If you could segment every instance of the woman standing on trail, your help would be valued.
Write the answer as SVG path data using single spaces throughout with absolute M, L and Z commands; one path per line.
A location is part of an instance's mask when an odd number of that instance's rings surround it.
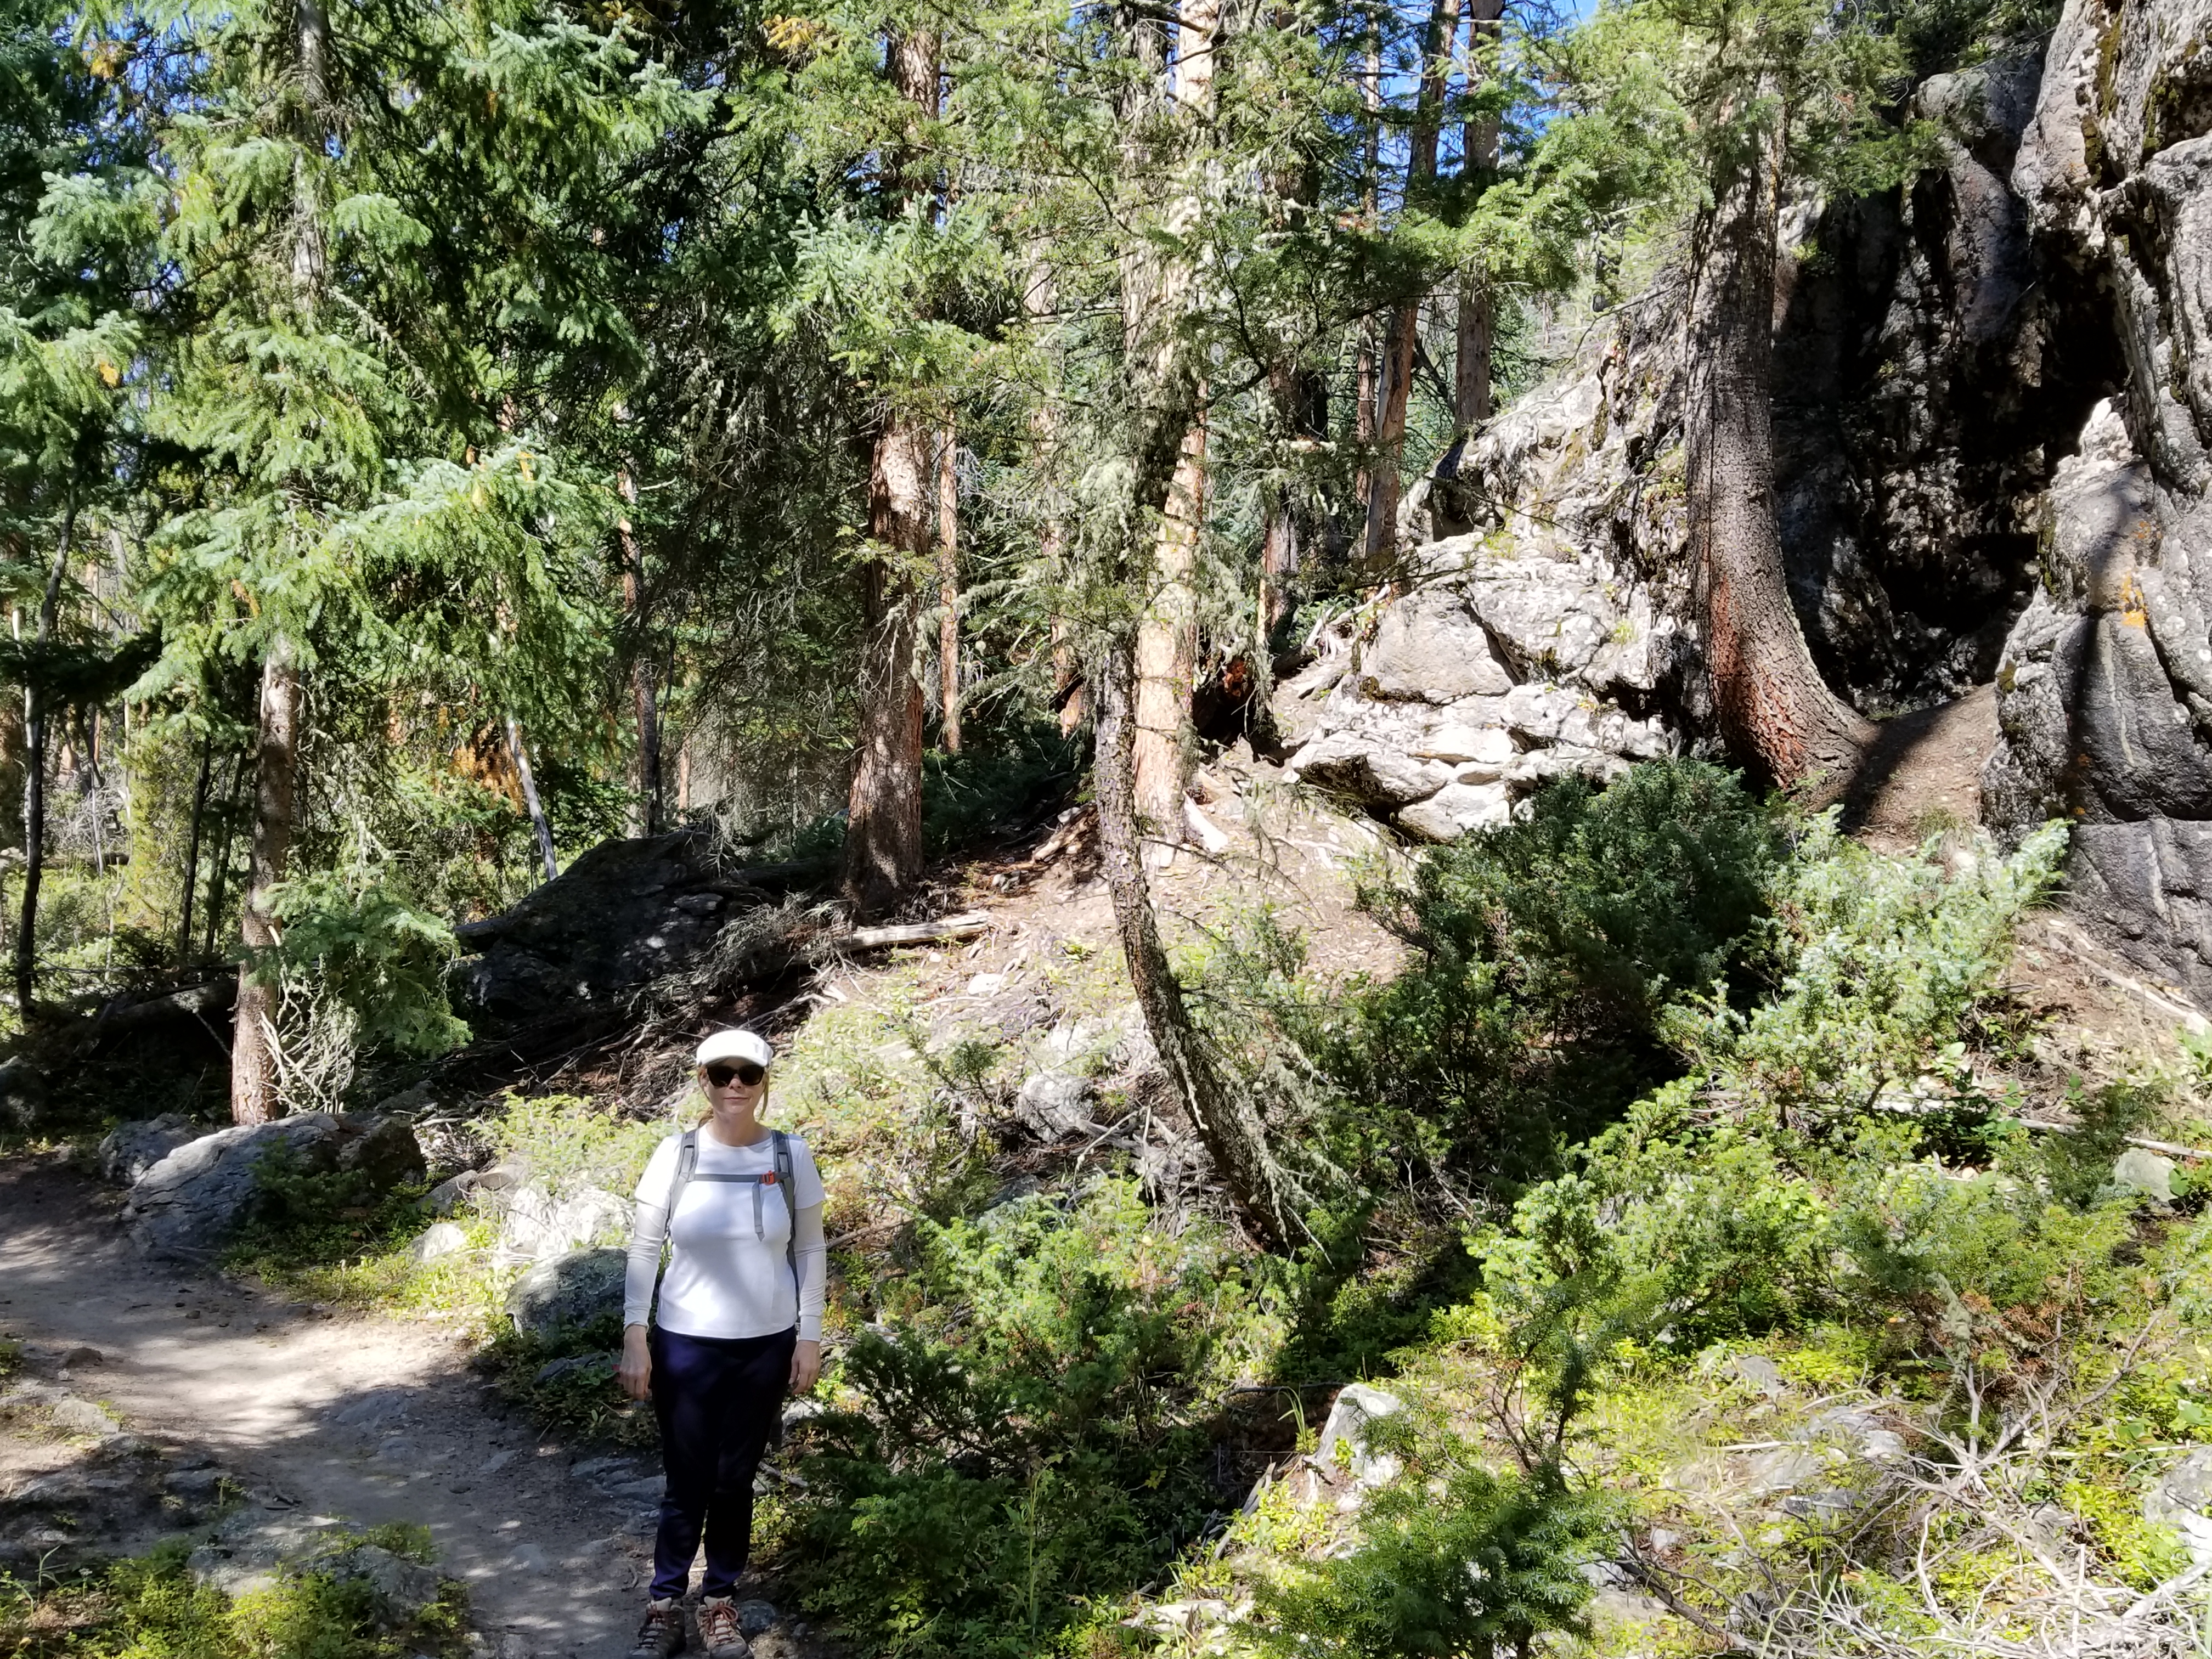
M 628 1258 L 620 1384 L 633 1399 L 652 1398 L 659 1424 L 665 1473 L 649 1603 L 632 1659 L 666 1659 L 685 1645 L 682 1601 L 702 1536 L 707 1560 L 697 1620 L 701 1647 L 714 1659 L 738 1659 L 749 1653 L 732 1595 L 749 1554 L 755 1473 L 787 1394 L 808 1390 L 819 1375 L 826 1261 L 823 1227 L 823 1187 L 804 1141 L 761 1122 L 775 1052 L 760 1035 L 731 1028 L 710 1035 L 696 1051 L 698 1082 L 711 1110 L 696 1127 L 661 1142 L 637 1187 L 635 1225 Z

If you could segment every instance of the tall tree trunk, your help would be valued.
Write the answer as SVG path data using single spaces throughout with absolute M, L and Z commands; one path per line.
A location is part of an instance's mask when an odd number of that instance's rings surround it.
M 1196 607 L 1192 580 L 1203 512 L 1206 429 L 1201 415 L 1185 431 L 1167 496 L 1154 558 L 1148 605 L 1140 620 L 1134 653 L 1133 799 L 1139 823 L 1155 862 L 1182 841 L 1188 759 L 1185 735 L 1196 671 Z
M 212 768 L 212 732 L 204 738 L 190 822 L 187 853 L 183 878 L 182 910 L 178 944 L 178 957 L 180 963 L 190 961 L 201 848 Z
M 860 691 L 859 757 L 850 793 L 843 866 L 843 891 L 862 915 L 878 915 L 897 904 L 919 880 L 923 866 L 921 784 L 925 699 L 915 672 L 918 596 L 914 573 L 931 557 L 933 524 L 931 427 L 910 416 L 893 411 L 875 441 L 871 471 L 871 534 L 892 550 L 891 559 L 870 561 L 862 572 L 865 626 Z
M 1423 297 L 1416 295 L 1399 304 L 1389 322 L 1376 440 L 1379 453 L 1369 497 L 1364 556 L 1370 564 L 1382 564 L 1395 554 L 1405 438 Z M 1405 198 L 1408 209 L 1415 205 L 1435 178 L 1443 100 L 1456 32 L 1460 0 L 1434 0 L 1426 33 L 1407 165 Z
M 625 511 L 615 522 L 623 556 L 624 602 L 635 644 L 631 687 L 636 730 L 635 785 L 639 799 L 630 823 L 633 835 L 657 836 L 663 827 L 664 810 L 661 750 L 657 684 L 648 644 L 647 597 L 643 564 L 631 520 Z M 618 467 L 617 488 L 627 507 L 635 505 L 637 486 L 627 462 Z
M 1291 1197 L 1256 1113 L 1228 1084 L 1201 1034 L 1196 1030 L 1159 935 L 1145 869 L 1143 832 L 1132 789 L 1136 731 L 1131 716 L 1135 664 L 1126 647 L 1110 644 L 1092 678 L 1097 720 L 1095 773 L 1101 859 L 1133 987 L 1151 1036 L 1222 1182 L 1247 1220 L 1273 1245 L 1284 1246 L 1291 1232 Z
M 231 1070 L 233 1122 L 254 1125 L 279 1115 L 275 1022 L 278 998 L 274 981 L 257 969 L 254 955 L 278 945 L 281 937 L 271 909 L 272 890 L 287 874 L 295 803 L 301 684 L 291 641 L 281 635 L 271 639 L 265 655 L 260 696 L 249 884 L 241 916 L 241 932 L 248 958 L 240 966 Z
M 863 916 L 879 915 L 902 902 L 923 872 L 921 805 L 925 698 L 915 674 L 918 595 L 915 575 L 933 557 L 934 447 L 931 426 L 895 404 L 872 441 L 869 500 L 871 536 L 893 550 L 890 562 L 871 560 L 861 571 L 865 636 L 859 682 L 859 751 L 849 797 L 842 873 L 842 890 Z M 920 31 L 890 39 L 885 58 L 894 87 L 918 114 L 915 126 L 937 112 L 939 75 L 937 37 Z M 888 166 L 899 190 L 911 191 L 915 181 L 905 178 L 915 146 L 912 142 L 896 147 Z
M 1475 272 L 1462 277 L 1455 329 L 1455 422 L 1462 431 L 1487 421 L 1492 411 L 1492 362 L 1495 343 L 1495 301 L 1486 275 Z M 1462 178 L 1485 184 L 1495 173 L 1499 161 L 1499 122 L 1495 113 L 1473 112 L 1462 125 Z M 1470 73 L 1480 67 L 1486 55 L 1482 48 L 1496 36 L 1504 0 L 1468 0 Z
M 939 457 L 937 567 L 940 602 L 938 644 L 942 744 L 948 753 L 959 753 L 962 744 L 960 684 L 959 574 L 957 556 L 957 484 L 955 426 L 946 422 Z
M 1183 805 L 1189 762 L 1185 733 L 1197 674 L 1196 599 L 1193 582 L 1206 494 L 1205 391 L 1201 386 L 1197 410 L 1182 437 L 1159 529 L 1152 580 L 1135 644 L 1134 796 L 1137 815 L 1156 858 L 1183 840 Z M 1186 123 L 1202 131 L 1212 119 L 1214 70 L 1220 26 L 1220 0 L 1181 0 L 1173 94 Z M 1174 314 L 1182 308 L 1193 275 L 1186 262 L 1176 258 L 1154 273 L 1162 314 Z M 1181 217 L 1193 221 L 1201 209 L 1194 190 L 1178 207 Z
M 223 806 L 220 815 L 218 848 L 210 880 L 203 956 L 205 960 L 215 958 L 224 902 L 227 897 L 234 841 L 241 806 L 240 797 L 245 773 L 244 757 L 233 756 L 222 794 Z
M 1737 761 L 1765 780 L 1784 787 L 1814 780 L 1824 793 L 1846 785 L 1874 730 L 1825 686 L 1788 593 L 1776 520 L 1771 374 L 1782 145 L 1779 126 L 1767 123 L 1744 137 L 1698 228 L 1692 292 L 1687 311 L 1686 470 L 1690 541 L 1702 586 L 1714 699 L 1723 738 Z
M 533 827 L 546 881 L 550 882 L 558 876 L 556 848 L 549 820 L 543 808 L 520 724 L 511 714 L 504 723 L 511 758 L 516 768 L 528 814 Z
M 254 956 L 280 942 L 272 909 L 273 890 L 287 876 L 297 787 L 299 726 L 303 694 L 294 642 L 281 630 L 272 634 L 264 649 L 258 717 L 253 817 L 250 842 L 248 888 L 241 910 L 241 935 L 246 954 L 240 969 L 231 1058 L 231 1104 L 235 1124 L 263 1122 L 279 1114 L 276 984 L 258 971 Z M 310 319 L 318 308 L 326 266 L 315 178 L 305 158 L 327 144 L 332 125 L 331 30 L 322 0 L 295 0 L 296 65 L 302 91 L 301 154 L 294 164 L 295 220 L 291 277 L 295 303 Z M 294 512 L 305 515 L 305 489 L 295 484 Z
M 76 514 L 74 494 L 66 500 L 56 556 L 43 592 L 37 627 L 38 663 L 27 689 L 24 830 L 25 872 L 16 945 L 15 983 L 18 1012 L 27 1026 L 33 1017 L 36 969 L 36 927 L 43 873 L 46 818 L 46 743 L 49 719 L 45 678 L 48 669 L 46 647 L 52 643 L 56 625 L 59 592 L 71 551 Z

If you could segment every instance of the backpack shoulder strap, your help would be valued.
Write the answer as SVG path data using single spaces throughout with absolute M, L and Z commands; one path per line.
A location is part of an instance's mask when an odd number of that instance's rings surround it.
M 655 1297 L 673 1249 L 672 1223 L 684 1192 L 692 1178 L 698 1159 L 697 1129 L 684 1132 L 680 1137 L 675 1171 L 672 1176 L 665 1209 L 664 1231 L 660 1258 L 655 1272 Z
M 683 1194 L 696 1172 L 699 1155 L 698 1131 L 695 1128 L 684 1133 L 680 1139 L 676 1167 L 669 1191 L 666 1212 L 672 1221 Z
M 772 1132 L 772 1152 L 777 1182 L 781 1188 L 790 1223 L 787 1243 L 787 1263 L 793 1279 L 795 1297 L 800 1289 L 795 1246 L 797 1203 L 789 1136 L 781 1129 Z

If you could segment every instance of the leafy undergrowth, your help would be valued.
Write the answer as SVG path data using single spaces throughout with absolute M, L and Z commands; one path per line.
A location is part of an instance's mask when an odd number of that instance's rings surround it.
M 458 1582 L 443 1581 L 437 1599 L 410 1613 L 397 1613 L 368 1581 L 308 1566 L 268 1586 L 233 1598 L 215 1587 L 196 1584 L 185 1567 L 189 1540 L 173 1540 L 139 1558 L 125 1559 L 58 1583 L 0 1576 L 0 1651 L 17 1659 L 347 1659 L 459 1658 L 466 1650 L 466 1595 Z M 420 1564 L 430 1561 L 427 1536 L 419 1528 L 386 1527 L 343 1536 L 328 1553 L 367 1544 Z
M 848 1336 L 829 1398 L 787 1454 L 798 1486 L 772 1506 L 774 1553 L 813 1607 L 869 1650 L 901 1655 L 1161 1652 L 1469 1655 L 1551 1644 L 1626 1652 L 1711 1650 L 1756 1615 L 1789 1631 L 1790 1651 L 1882 1652 L 2041 1640 L 2062 1603 L 2094 1625 L 2172 1577 L 2175 1534 L 2143 1517 L 2143 1493 L 2210 1420 L 2202 1311 L 2186 1292 L 2212 1247 L 2186 1168 L 2166 1170 L 2163 1199 L 2114 1177 L 2129 1134 L 2188 1135 L 2193 1083 L 2161 1054 L 2130 1079 L 2038 1095 L 2031 1028 L 2002 984 L 2015 921 L 2049 891 L 2064 839 L 2054 827 L 2011 853 L 1954 833 L 1898 859 L 1755 802 L 1713 769 L 1668 763 L 1607 789 L 1554 788 L 1526 822 L 1446 848 L 1365 896 L 1413 953 L 1391 981 L 1320 983 L 1282 916 L 1254 915 L 1195 959 L 1206 1024 L 1312 1199 L 1310 1244 L 1290 1261 L 1255 1255 L 1224 1220 L 1166 1204 L 1110 1155 L 1012 1188 L 981 1125 L 1036 1061 L 1032 1039 L 925 1035 L 902 1018 L 892 975 L 807 1025 L 793 1054 L 809 1111 L 869 1173 L 846 1223 L 878 1230 L 843 1255 L 836 1324 Z M 1379 1432 L 1401 1473 L 1363 1490 L 1313 1443 L 1307 1409 L 1359 1376 L 1385 1376 L 1407 1407 Z M 1115 985 L 1062 969 L 1103 1036 L 1083 1065 L 1109 1074 Z M 1959 1588 L 1986 1569 L 2013 1588 L 1964 1600 Z M 2129 1628 L 2184 1616 L 2172 1591 Z
M 2051 890 L 2064 838 L 2055 826 L 2010 852 L 1954 830 L 1899 858 L 1752 799 L 1724 772 L 1668 762 L 1601 791 L 1571 782 L 1546 792 L 1524 821 L 1371 873 L 1362 902 L 1406 944 L 1406 966 L 1389 980 L 1324 978 L 1285 915 L 1248 912 L 1181 947 L 1205 1029 L 1308 1195 L 1307 1243 L 1288 1258 L 1256 1252 L 1230 1218 L 1101 1137 L 1054 1149 L 1021 1127 L 1016 1091 L 1041 1070 L 1086 1080 L 1101 1127 L 1152 1110 L 1147 1053 L 1115 953 L 1062 937 L 1028 963 L 1042 1013 L 1013 1025 L 943 991 L 954 966 L 908 955 L 854 976 L 791 1040 L 773 1106 L 824 1158 L 836 1268 L 823 1409 L 793 1432 L 762 1510 L 763 1559 L 859 1650 L 899 1656 L 1247 1652 L 1285 1655 L 1708 1652 L 1748 1638 L 1788 1653 L 2055 1652 L 2061 1626 L 2091 1632 L 2087 1653 L 2173 1638 L 2197 1610 L 2179 1537 L 2144 1498 L 2212 1427 L 2205 1182 L 2129 1139 L 2202 1144 L 2206 1062 L 2162 1049 L 2119 1079 L 2056 1078 L 2003 982 L 2016 922 Z M 422 1263 L 409 1249 L 428 1220 L 399 1195 L 387 1210 L 256 1237 L 257 1264 L 304 1287 L 473 1322 L 509 1395 L 560 1431 L 648 1446 L 652 1425 L 613 1391 L 610 1328 L 533 1344 L 507 1325 L 495 1204 L 458 1210 L 465 1248 Z M 503 1102 L 483 1123 L 486 1148 L 561 1200 L 626 1191 L 661 1127 L 560 1099 Z M 1406 1403 L 1376 1429 L 1360 1481 L 1315 1434 L 1338 1386 L 1379 1378 Z

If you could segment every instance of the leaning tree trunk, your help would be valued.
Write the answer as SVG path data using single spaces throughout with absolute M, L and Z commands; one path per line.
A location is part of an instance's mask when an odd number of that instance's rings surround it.
M 233 1121 L 240 1125 L 263 1122 L 278 1115 L 276 982 L 254 957 L 276 946 L 281 939 L 272 910 L 272 890 L 287 874 L 296 793 L 301 684 L 290 641 L 280 635 L 270 641 L 264 660 L 260 698 L 254 811 L 251 836 L 249 884 L 241 914 L 241 934 L 248 956 L 240 970 L 231 1069 Z
M 1874 731 L 1825 685 L 1787 592 L 1776 515 L 1771 371 L 1782 144 L 1779 129 L 1765 124 L 1746 138 L 1717 183 L 1715 200 L 1698 224 L 1692 292 L 1687 312 L 1686 471 L 1691 548 L 1703 594 L 1711 684 L 1723 738 L 1739 763 L 1764 780 L 1784 787 L 1807 783 L 1828 794 L 1847 784 Z
M 1145 870 L 1143 835 L 1133 793 L 1133 655 L 1117 641 L 1109 646 L 1093 677 L 1096 716 L 1095 783 L 1101 859 L 1133 987 L 1152 1038 L 1220 1178 L 1241 1212 L 1264 1238 L 1281 1248 L 1291 1231 L 1288 1194 L 1256 1113 L 1228 1084 L 1192 1018 L 1160 937 Z
M 868 562 L 862 573 L 865 627 L 860 688 L 859 757 L 851 787 L 843 864 L 843 890 L 863 915 L 878 915 L 895 906 L 918 882 L 923 868 L 921 785 L 925 697 L 915 672 L 919 597 L 913 573 L 931 556 L 934 513 L 931 489 L 933 435 L 928 423 L 895 410 L 874 442 L 870 484 L 871 534 L 891 550 L 890 558 Z
M 1181 842 L 1188 758 L 1185 733 L 1196 674 L 1196 600 L 1192 583 L 1203 512 L 1206 431 L 1202 413 L 1184 434 L 1160 525 L 1148 603 L 1140 619 L 1134 654 L 1135 690 L 1133 743 L 1133 794 L 1138 822 L 1155 859 Z

